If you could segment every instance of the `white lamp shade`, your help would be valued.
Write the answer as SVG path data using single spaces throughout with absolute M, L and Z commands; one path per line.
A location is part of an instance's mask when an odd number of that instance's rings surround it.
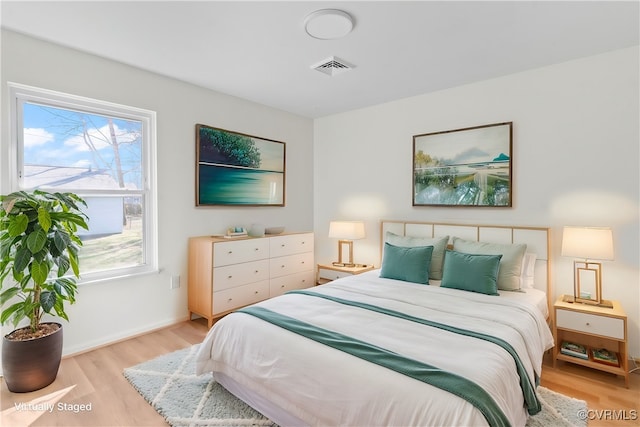
M 570 227 L 568 226 L 563 228 L 562 252 L 562 256 L 574 257 L 577 258 L 599 260 L 613 260 L 614 256 L 612 232 L 611 228 L 581 227 Z
M 329 229 L 329 238 L 335 238 L 348 240 L 352 240 L 361 239 L 365 237 L 365 229 L 363 221 L 331 221 Z

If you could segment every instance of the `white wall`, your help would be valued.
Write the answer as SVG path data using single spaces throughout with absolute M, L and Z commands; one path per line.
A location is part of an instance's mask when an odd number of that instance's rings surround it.
M 553 227 L 554 278 L 555 294 L 572 293 L 572 260 L 559 257 L 562 226 L 568 224 L 613 226 L 617 259 L 604 265 L 604 298 L 621 300 L 629 318 L 630 352 L 640 358 L 639 139 L 638 48 L 628 49 L 341 114 L 313 121 L 11 32 L 2 31 L 0 191 L 4 195 L 8 189 L 8 123 L 6 81 L 11 81 L 158 111 L 158 176 L 159 274 L 81 286 L 77 304 L 69 308 L 71 323 L 65 323 L 65 355 L 186 318 L 186 252 L 188 236 L 220 232 L 230 225 L 258 222 L 298 231 L 315 229 L 317 262 L 328 262 L 337 257 L 336 242 L 326 238 L 330 219 L 366 219 L 368 238 L 354 243 L 356 261 L 379 264 L 379 219 L 403 219 L 548 226 Z M 514 207 L 510 209 L 439 208 L 411 207 L 412 135 L 505 121 L 514 121 Z M 195 123 L 202 123 L 287 142 L 287 206 L 283 208 L 194 208 Z M 169 277 L 181 274 L 182 288 L 169 290 Z
M 10 81 L 157 111 L 157 146 L 159 259 L 160 273 L 81 286 L 76 304 L 68 308 L 70 323 L 63 322 L 65 330 L 64 354 L 72 353 L 187 318 L 187 238 L 191 236 L 224 232 L 227 227 L 234 225 L 250 226 L 253 221 L 269 226 L 284 225 L 290 231 L 312 230 L 313 205 L 312 144 L 312 120 L 194 86 L 111 61 L 7 31 L 2 31 L 2 84 L 0 166 L 0 190 L 3 195 L 9 192 L 8 157 L 9 132 L 6 85 Z M 286 207 L 244 208 L 220 207 L 195 208 L 195 126 L 196 122 L 275 140 L 286 142 Z M 171 275 L 181 275 L 180 289 L 170 290 Z M 11 325 L 6 325 L 3 334 L 11 330 Z
M 314 126 L 314 195 L 317 262 L 328 262 L 337 259 L 336 241 L 326 238 L 331 219 L 366 219 L 367 239 L 354 242 L 354 256 L 357 262 L 379 264 L 379 219 L 395 219 L 545 226 L 552 227 L 552 249 L 554 256 L 553 281 L 556 295 L 573 292 L 572 260 L 559 256 L 563 225 L 612 226 L 615 240 L 615 261 L 604 263 L 603 298 L 620 300 L 629 317 L 630 354 L 640 358 L 639 198 L 640 194 L 639 158 L 639 54 L 635 47 L 363 109 L 316 120 Z M 513 120 L 514 208 L 460 208 L 412 207 L 412 135 Z

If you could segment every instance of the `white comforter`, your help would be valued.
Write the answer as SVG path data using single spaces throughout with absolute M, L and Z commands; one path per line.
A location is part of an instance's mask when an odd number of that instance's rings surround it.
M 359 426 L 390 425 L 400 426 L 419 425 L 487 425 L 485 418 L 473 405 L 453 394 L 305 338 L 247 314 L 232 313 L 216 323 L 202 343 L 197 359 L 197 373 L 218 372 L 267 399 L 288 413 L 310 425 L 340 425 Z M 262 302 L 258 305 L 320 327 L 359 339 L 465 377 L 486 389 L 514 426 L 525 425 L 527 415 L 513 357 L 506 351 L 492 343 L 316 297 L 296 294 L 289 294 Z M 501 338 L 510 343 L 519 355 L 534 385 L 534 373 L 540 374 L 543 354 L 554 343 L 545 319 L 535 306 L 499 297 L 379 278 L 377 270 L 335 281 L 311 290 L 345 299 L 358 301 Z

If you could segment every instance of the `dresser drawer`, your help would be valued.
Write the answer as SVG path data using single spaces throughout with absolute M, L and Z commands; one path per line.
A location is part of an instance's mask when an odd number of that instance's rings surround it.
M 314 271 L 306 271 L 304 272 L 296 273 L 294 274 L 271 279 L 270 282 L 270 298 L 281 295 L 286 292 L 291 290 L 308 288 L 314 285 Z
M 263 260 L 250 262 L 242 264 L 236 264 L 219 267 L 214 268 L 213 275 L 213 283 L 214 291 L 218 291 L 250 283 L 269 279 L 269 261 L 265 259 Z
M 301 234 L 295 234 L 272 237 L 270 239 L 270 257 L 277 257 L 313 251 L 314 247 L 314 235 L 311 233 L 303 233 Z
M 261 301 L 269 298 L 269 280 L 262 281 L 215 292 L 213 294 L 213 313 L 216 314 L 224 312 Z
M 270 259 L 270 277 L 273 278 L 292 274 L 305 271 L 313 270 L 314 264 L 314 258 L 312 252 L 305 253 L 275 258 Z
M 248 262 L 268 258 L 269 256 L 269 239 L 263 238 L 241 240 L 215 243 L 213 254 L 213 266 L 216 267 L 233 264 Z
M 623 340 L 625 339 L 624 327 L 624 323 L 623 319 L 596 315 L 561 309 L 556 309 L 556 322 L 558 328 L 574 330 L 591 334 Z

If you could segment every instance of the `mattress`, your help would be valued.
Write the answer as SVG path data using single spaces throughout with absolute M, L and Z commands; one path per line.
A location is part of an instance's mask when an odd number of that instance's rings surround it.
M 543 353 L 554 344 L 543 312 L 537 307 L 540 296 L 535 292 L 493 296 L 379 278 L 376 271 L 338 280 L 305 292 L 291 293 L 256 304 L 252 308 L 290 318 L 323 331 L 351 338 L 455 377 L 477 386 L 488 395 L 505 419 L 504 425 L 523 425 L 536 404 L 521 386 L 523 382 L 534 388 L 541 369 Z M 214 377 L 232 392 L 281 425 L 489 425 L 487 415 L 467 398 L 384 366 L 303 336 L 241 310 L 218 321 L 205 338 L 197 358 L 197 373 L 213 372 Z M 515 355 L 492 342 L 434 327 L 434 324 L 492 336 L 508 343 Z M 399 313 L 417 321 L 388 314 Z M 434 323 L 425 326 L 422 320 Z

